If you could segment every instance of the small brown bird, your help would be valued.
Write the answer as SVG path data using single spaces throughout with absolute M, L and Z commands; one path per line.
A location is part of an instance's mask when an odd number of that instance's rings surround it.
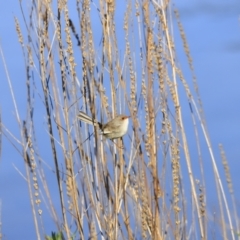
M 127 131 L 128 127 L 129 121 L 130 116 L 123 115 L 119 115 L 110 121 L 104 124 L 101 123 L 88 116 L 88 115 L 81 111 L 80 111 L 78 115 L 78 118 L 82 121 L 88 124 L 93 124 L 91 125 L 97 126 L 98 125 L 101 130 L 103 135 L 107 138 L 113 140 L 111 139 L 116 139 L 121 137 L 125 135 Z

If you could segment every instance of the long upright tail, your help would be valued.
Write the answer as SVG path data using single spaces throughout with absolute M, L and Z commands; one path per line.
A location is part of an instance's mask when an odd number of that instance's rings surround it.
M 97 121 L 90 117 L 85 113 L 81 111 L 80 111 L 78 115 L 78 118 L 82 121 L 88 124 L 90 124 L 96 126 L 98 125 L 101 129 L 101 123 L 97 122 Z

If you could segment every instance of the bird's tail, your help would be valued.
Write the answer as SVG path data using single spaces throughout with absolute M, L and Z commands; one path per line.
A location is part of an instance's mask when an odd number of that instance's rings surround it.
M 82 121 L 88 124 L 91 124 L 92 125 L 101 127 L 101 124 L 92 118 L 90 117 L 85 113 L 81 111 L 80 111 L 78 115 L 78 118 Z

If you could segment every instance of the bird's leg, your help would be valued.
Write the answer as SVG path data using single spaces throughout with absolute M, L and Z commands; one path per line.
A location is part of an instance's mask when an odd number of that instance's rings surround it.
M 122 146 L 118 146 L 116 142 L 114 142 L 114 139 L 110 139 L 118 148 L 123 149 L 125 148 Z M 122 138 L 121 137 L 121 139 L 122 139 Z

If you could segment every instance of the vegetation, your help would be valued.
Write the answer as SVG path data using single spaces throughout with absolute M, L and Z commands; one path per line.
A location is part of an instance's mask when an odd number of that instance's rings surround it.
M 207 239 L 213 230 L 224 239 L 235 239 L 240 232 L 233 189 L 227 160 L 222 145 L 220 150 L 227 180 L 228 188 L 224 187 L 224 176 L 220 176 L 219 167 L 214 156 L 207 130 L 191 56 L 178 12 L 169 1 L 91 1 L 87 0 L 77 1 L 72 7 L 64 1 L 28 1 L 27 11 L 20 0 L 25 26 L 20 26 L 17 16 L 15 20 L 16 27 L 25 62 L 26 80 L 27 118 L 21 119 L 19 112 L 19 107 L 15 102 L 14 90 L 11 92 L 20 133 L 20 139 L 8 130 L 5 123 L 0 124 L 2 133 L 20 153 L 26 168 L 25 176 L 27 181 L 37 239 L 91 239 Z M 78 121 L 77 116 L 80 109 L 99 121 L 106 122 L 121 113 L 130 114 L 131 120 L 127 135 L 113 142 L 104 138 L 97 127 L 90 126 Z M 175 43 L 174 34 L 180 34 L 187 59 L 191 77 L 186 79 L 179 65 Z M 207 170 L 215 181 L 215 188 L 205 183 L 206 170 L 202 156 L 209 150 L 212 168 Z M 208 194 L 215 194 L 218 198 L 214 211 L 218 212 L 215 218 L 207 201 Z M 52 219 L 52 230 L 56 233 L 45 232 L 43 214 Z M 51 190 L 53 186 L 58 189 L 57 197 Z M 45 129 L 39 126 L 39 121 L 45 123 Z M 8 79 L 10 86 L 15 83 Z

